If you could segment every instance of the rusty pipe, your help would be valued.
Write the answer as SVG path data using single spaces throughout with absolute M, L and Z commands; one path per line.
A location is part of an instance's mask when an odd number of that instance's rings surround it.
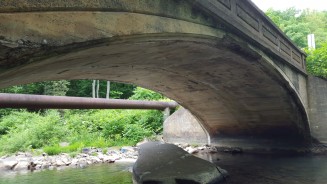
M 37 95 L 15 94 L 0 93 L 0 108 L 18 108 L 41 109 L 152 109 L 163 110 L 167 108 L 175 108 L 179 105 L 175 102 L 151 101 L 113 99 L 87 98 L 83 97 L 75 97 L 57 96 Z

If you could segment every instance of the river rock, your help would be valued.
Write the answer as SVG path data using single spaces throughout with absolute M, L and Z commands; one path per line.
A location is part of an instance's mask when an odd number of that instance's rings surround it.
M 90 156 L 90 159 L 92 163 L 101 163 L 101 160 L 96 156 Z
M 184 149 L 186 150 L 184 151 L 186 151 L 191 154 L 194 154 L 199 152 L 200 151 L 196 148 L 188 147 Z
M 8 159 L 3 160 L 1 164 L 0 162 L 0 164 L 4 171 L 5 170 L 13 170 L 18 163 L 19 162 L 15 159 L 11 158 L 6 158 Z
M 49 163 L 44 163 L 39 167 L 42 169 L 49 169 L 50 165 Z
M 113 163 L 114 162 L 117 160 L 119 160 L 119 156 L 115 155 L 117 156 L 109 156 L 105 155 L 103 158 L 103 162 Z
M 129 146 L 125 146 L 120 149 L 121 153 L 123 153 L 134 152 L 135 150 L 133 147 Z
M 54 165 L 57 167 L 63 166 L 66 165 L 63 161 L 58 159 L 58 161 L 57 159 Z
M 23 161 L 19 161 L 17 165 L 15 166 L 13 170 L 16 171 L 18 171 L 27 170 L 29 165 L 30 165 L 30 162 L 25 160 L 21 160 Z
M 82 148 L 82 153 L 87 154 L 89 154 L 91 151 L 91 149 L 89 148 Z
M 78 164 L 79 160 L 77 158 L 73 158 L 70 165 L 73 167 L 76 167 Z
M 199 158 L 193 156 L 179 147 L 175 145 L 171 144 L 164 144 L 157 142 L 148 142 L 140 146 L 139 152 L 139 156 L 136 162 L 133 167 L 133 178 L 134 182 L 139 184 L 150 183 L 167 183 L 171 184 L 176 183 L 219 183 L 224 180 L 224 176 L 214 164 Z
M 34 162 L 30 162 L 28 166 L 27 165 L 28 170 L 32 171 L 36 170 L 37 163 L 36 165 Z

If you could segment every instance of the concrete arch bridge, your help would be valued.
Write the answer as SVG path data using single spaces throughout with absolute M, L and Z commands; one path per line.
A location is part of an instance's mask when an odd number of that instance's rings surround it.
M 50 80 L 73 79 L 103 79 L 136 84 L 157 91 L 174 100 L 191 111 L 198 119 L 210 137 L 211 143 L 218 143 L 222 140 L 234 140 L 247 141 L 265 146 L 269 143 L 296 145 L 309 144 L 314 131 L 320 140 L 325 140 L 326 136 L 312 130 L 320 121 L 310 122 L 309 85 L 305 67 L 305 54 L 288 39 L 250 0 L 160 0 L 153 1 L 141 0 L 78 0 L 74 1 L 52 0 L 1 0 L 0 5 L 0 87 Z M 325 109 L 321 118 L 327 118 Z

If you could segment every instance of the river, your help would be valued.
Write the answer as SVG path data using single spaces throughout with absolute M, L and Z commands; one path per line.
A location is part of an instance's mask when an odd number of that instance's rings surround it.
M 230 178 L 224 183 L 229 184 L 240 184 L 244 183 L 249 184 L 327 184 L 327 156 L 283 156 L 259 155 L 239 154 L 235 155 L 222 153 L 216 154 L 207 154 L 197 155 L 200 157 L 212 161 L 221 167 L 225 169 L 230 173 Z M 3 184 L 64 184 L 81 183 L 94 184 L 132 184 L 131 174 L 128 170 L 132 167 L 132 163 L 116 163 L 114 164 L 106 164 L 94 165 L 81 169 L 75 169 L 69 168 L 62 170 L 52 170 L 23 174 L 18 174 L 8 173 L 5 175 L 0 173 L 0 183 Z
M 237 155 L 218 153 L 220 154 L 207 155 L 209 154 L 199 155 L 200 157 L 213 162 L 217 165 L 229 172 L 230 176 L 226 182 L 226 184 L 240 184 L 244 183 L 249 184 L 327 184 L 327 156 L 287 156 L 263 155 L 235 154 Z
M 129 171 L 133 164 L 134 163 L 128 162 L 121 162 L 123 163 L 103 164 L 99 164 L 93 165 L 83 168 L 68 168 L 61 170 L 51 170 L 41 171 L 30 173 L 19 174 L 7 173 L 6 175 L 0 174 L 0 184 L 132 184 L 132 175 Z

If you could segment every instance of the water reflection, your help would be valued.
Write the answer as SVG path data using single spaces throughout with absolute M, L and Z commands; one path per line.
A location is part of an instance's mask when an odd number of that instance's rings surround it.
M 198 155 L 199 157 L 215 163 L 219 166 L 228 171 L 230 175 L 229 180 L 225 183 L 230 184 L 250 183 L 253 184 L 323 184 L 327 183 L 327 156 L 298 156 L 294 157 L 288 156 L 256 155 L 238 154 L 239 155 L 224 154 L 218 153 L 220 154 L 215 154 L 207 155 L 209 154 Z
M 124 184 L 132 184 L 132 175 L 128 170 L 132 165 L 134 163 L 117 163 L 113 164 L 104 164 L 94 165 L 81 169 L 77 169 L 69 168 L 62 170 L 48 170 L 39 172 L 23 174 L 13 174 L 4 176 L 3 174 L 0 178 L 0 184 L 76 184 Z

